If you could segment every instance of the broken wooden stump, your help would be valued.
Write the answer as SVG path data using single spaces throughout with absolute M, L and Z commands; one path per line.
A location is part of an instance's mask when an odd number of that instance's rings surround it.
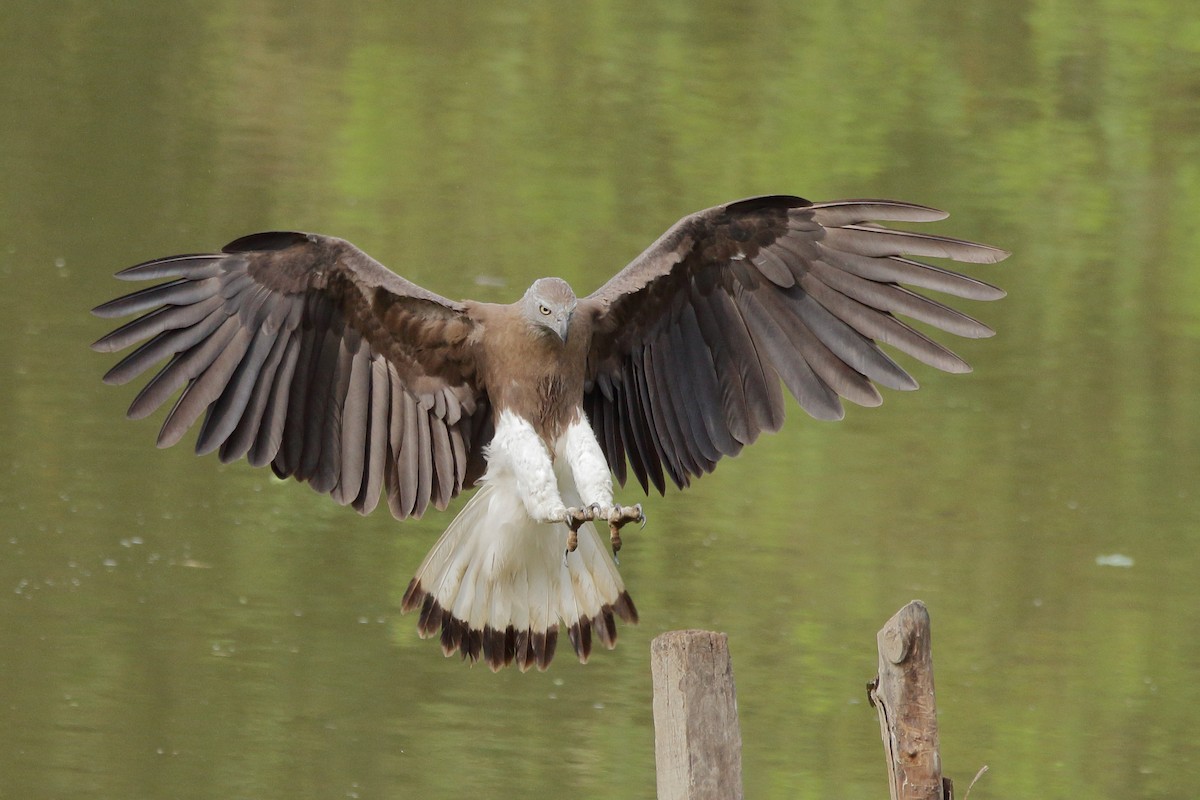
M 669 631 L 655 638 L 651 644 L 657 792 L 658 800 L 741 800 L 743 793 L 741 774 L 741 743 L 731 661 L 726 635 L 705 630 Z
M 658 800 L 739 800 L 743 797 L 737 705 L 727 638 L 724 634 L 693 630 L 667 632 L 655 638 L 651 644 Z M 953 800 L 953 783 L 941 774 L 941 768 L 931 652 L 930 619 L 925 604 L 914 600 L 895 614 L 877 634 L 878 675 L 868 686 L 868 698 L 877 710 L 888 764 L 891 800 Z
M 891 800 L 953 800 L 953 788 L 950 780 L 942 776 L 941 771 L 932 664 L 929 614 L 923 602 L 914 600 L 896 613 L 877 634 L 878 654 L 878 675 L 868 686 L 868 697 L 878 712 L 881 731 L 888 762 Z

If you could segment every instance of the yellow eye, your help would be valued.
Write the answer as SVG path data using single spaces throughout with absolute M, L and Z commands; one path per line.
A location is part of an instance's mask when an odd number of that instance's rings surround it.
M 547 316 L 551 314 L 551 309 L 544 304 L 539 306 L 539 310 L 542 315 Z

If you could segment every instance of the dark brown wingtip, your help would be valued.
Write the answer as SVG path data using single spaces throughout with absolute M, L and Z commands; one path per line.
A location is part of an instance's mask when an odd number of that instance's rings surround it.
M 537 663 L 537 667 L 539 671 L 545 671 L 549 666 L 554 656 L 556 648 L 558 633 L 558 627 L 556 626 L 547 630 L 544 635 L 544 645 L 539 655 Z
M 492 672 L 496 672 L 512 663 L 515 656 L 515 648 L 516 634 L 512 626 L 508 626 L 504 631 L 498 630 L 486 625 L 482 633 L 482 657 Z
M 581 663 L 586 664 L 591 652 L 592 642 L 592 622 L 585 617 L 569 626 L 568 635 L 574 651 Z
M 443 655 L 448 657 L 458 651 L 462 644 L 463 634 L 466 628 L 466 624 L 449 614 L 444 614 L 440 640 Z
M 467 623 L 446 610 L 414 581 L 405 596 L 404 611 L 414 610 L 420 603 L 421 610 L 417 626 L 421 639 L 437 635 L 444 656 L 449 657 L 458 653 L 463 660 L 474 663 L 482 660 L 494 673 L 514 663 L 523 672 L 534 666 L 540 671 L 547 669 L 554 657 L 558 633 L 557 627 L 539 632 L 529 630 L 517 631 L 511 625 L 502 631 L 486 626 L 481 629 L 474 629 Z M 590 627 L 588 633 L 590 643 Z
M 410 583 L 402 601 L 402 611 L 407 612 L 421 608 L 417 628 L 422 639 L 438 635 L 443 654 L 448 657 L 457 652 L 464 661 L 477 662 L 482 660 L 493 673 L 513 664 L 523 673 L 532 667 L 544 672 L 553 660 L 557 646 L 558 626 L 541 631 L 515 629 L 510 625 L 503 631 L 487 626 L 476 629 L 446 610 L 414 579 Z M 638 620 L 637 611 L 628 593 L 623 591 L 614 604 L 604 604 L 596 615 L 580 617 L 568 627 L 568 635 L 573 649 L 582 664 L 588 662 L 595 639 L 611 651 L 617 643 L 616 617 L 635 625 Z
M 462 653 L 464 660 L 468 659 L 473 663 L 478 662 L 482 651 L 483 637 L 484 631 L 477 629 L 473 629 L 467 628 L 464 634 L 463 639 Z
M 438 632 L 444 627 L 449 616 L 431 595 L 426 595 L 423 601 L 417 627 L 420 638 L 427 638 Z
M 403 596 L 401 603 L 401 613 L 407 613 L 417 609 L 422 603 L 428 595 L 421 585 L 418 579 L 414 577 L 410 582 Z
M 627 621 L 637 623 L 636 610 L 626 592 L 617 601 L 616 605 L 604 604 L 598 613 L 590 617 L 582 617 L 569 627 L 568 632 L 573 648 L 581 663 L 587 663 L 591 653 L 593 642 L 598 640 L 607 650 L 615 649 L 618 637 L 618 633 L 615 616 L 619 615 Z
M 630 595 L 627 591 L 623 591 L 611 608 L 622 619 L 631 624 L 637 624 L 639 621 L 638 613 Z
M 613 609 L 611 605 L 605 604 L 602 608 L 600 613 L 592 618 L 591 624 L 596 637 L 609 651 L 615 647 L 617 640 L 617 632 Z
M 523 673 L 527 671 L 532 662 L 532 650 L 530 646 L 531 633 L 527 630 L 520 630 L 516 635 L 514 645 L 514 657 L 519 670 Z
M 537 667 L 539 671 L 543 671 L 548 663 L 546 656 L 546 650 L 548 635 L 548 631 L 544 632 L 538 631 L 531 631 L 530 639 L 531 661 Z

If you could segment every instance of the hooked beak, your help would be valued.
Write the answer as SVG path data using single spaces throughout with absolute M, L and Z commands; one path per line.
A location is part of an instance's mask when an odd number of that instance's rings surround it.
M 571 314 L 568 313 L 556 320 L 555 331 L 559 336 L 563 343 L 567 342 L 571 318 Z

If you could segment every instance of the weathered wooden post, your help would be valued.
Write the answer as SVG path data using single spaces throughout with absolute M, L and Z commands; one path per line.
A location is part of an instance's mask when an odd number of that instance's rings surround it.
M 877 634 L 878 654 L 878 677 L 868 685 L 868 696 L 878 712 L 882 737 L 888 762 L 891 800 L 953 800 L 953 788 L 950 779 L 942 777 L 941 770 L 932 665 L 929 615 L 924 603 L 916 599 L 898 611 Z
M 657 781 L 658 800 L 741 800 L 743 793 L 741 774 L 741 743 L 731 661 L 726 634 L 695 630 L 667 632 L 655 638 L 651 644 Z

